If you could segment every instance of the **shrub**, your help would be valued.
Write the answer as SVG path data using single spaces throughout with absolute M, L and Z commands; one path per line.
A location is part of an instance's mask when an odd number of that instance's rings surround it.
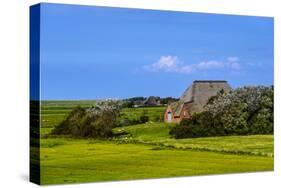
M 218 129 L 214 127 L 214 121 L 213 123 L 211 116 L 210 118 L 210 113 L 206 112 L 201 112 L 203 113 L 198 113 L 193 115 L 192 118 L 188 119 L 184 119 L 178 124 L 170 129 L 170 135 L 171 135 L 176 138 L 189 138 L 202 137 L 220 135 L 224 135 L 224 131 L 219 131 Z
M 145 115 L 141 116 L 140 117 L 140 122 L 141 124 L 145 123 L 149 121 L 149 117 L 147 116 L 143 116 Z
M 171 128 L 169 132 L 169 134 L 173 136 L 173 137 L 177 139 L 191 137 L 191 135 L 190 137 L 192 127 L 190 126 L 182 125 L 182 126 L 178 124 L 177 125 Z
M 109 137 L 113 135 L 112 130 L 117 124 L 117 119 L 119 115 L 121 110 L 121 106 L 118 101 L 114 101 L 108 100 L 110 101 L 101 101 L 97 102 L 95 106 L 87 109 L 82 108 L 79 106 L 73 109 L 61 123 L 55 127 L 51 134 L 62 135 L 70 135 L 76 137 L 92 137 L 97 138 L 99 137 L 104 138 Z
M 265 134 L 269 134 L 273 133 L 273 117 L 269 115 L 272 113 L 268 112 L 268 109 L 262 109 L 253 115 L 249 121 L 249 128 L 251 133 L 255 134 L 259 134 L 263 133 Z
M 77 106 L 72 110 L 60 124 L 55 127 L 51 133 L 53 134 L 62 135 L 68 135 L 79 136 L 80 134 L 79 129 L 80 131 L 81 123 L 84 116 L 85 118 L 86 113 L 85 109 L 79 106 Z

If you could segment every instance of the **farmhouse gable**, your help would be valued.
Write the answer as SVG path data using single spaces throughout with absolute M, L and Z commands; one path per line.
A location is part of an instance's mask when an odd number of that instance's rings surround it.
M 190 118 L 192 114 L 199 112 L 201 112 L 208 101 L 211 97 L 217 95 L 218 92 L 222 90 L 225 92 L 230 92 L 231 88 L 227 82 L 228 81 L 216 80 L 195 80 L 192 85 L 186 89 L 180 98 L 180 100 L 176 102 L 169 104 L 165 112 L 164 119 L 165 122 L 179 122 L 183 119 L 186 118 Z

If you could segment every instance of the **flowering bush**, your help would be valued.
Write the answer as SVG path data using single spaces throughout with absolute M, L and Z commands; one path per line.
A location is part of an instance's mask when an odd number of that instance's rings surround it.
M 193 115 L 190 121 L 184 120 L 179 125 L 172 129 L 170 133 L 175 137 L 177 137 L 176 131 L 187 130 L 185 135 L 179 134 L 183 137 L 196 137 L 205 136 L 228 135 L 264 134 L 269 134 L 273 133 L 273 87 L 257 86 L 248 86 L 235 89 L 228 93 L 220 92 L 214 97 L 211 98 L 204 108 L 204 111 L 198 114 Z M 189 129 L 180 127 L 182 126 L 189 126 Z M 195 127 L 197 128 L 190 128 Z
M 82 108 L 79 106 L 73 109 L 63 121 L 57 126 L 55 128 L 52 132 L 52 134 L 63 135 L 69 135 L 77 137 L 109 137 L 113 135 L 112 128 L 117 125 L 117 119 L 119 116 L 121 109 L 121 101 L 107 100 L 105 101 L 99 101 L 93 106 L 87 109 Z

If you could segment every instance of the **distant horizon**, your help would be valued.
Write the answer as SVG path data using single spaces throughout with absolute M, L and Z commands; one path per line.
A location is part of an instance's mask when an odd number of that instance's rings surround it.
M 137 97 L 143 97 L 147 98 L 152 96 L 156 97 L 165 98 L 169 97 L 176 98 L 180 98 L 184 91 L 178 96 L 161 96 L 155 95 L 139 96 L 130 96 L 123 98 L 114 97 L 102 98 L 90 98 L 82 99 L 84 98 L 76 99 L 64 99 L 66 98 L 62 99 L 42 99 L 42 101 L 86 101 L 103 100 L 111 100 L 109 99 L 116 100 L 121 100 Z M 245 85 L 239 86 L 235 88 L 232 87 L 232 89 L 236 89 L 240 87 L 249 86 L 264 86 L 268 87 L 273 86 L 274 88 L 274 84 L 270 84 L 272 85 Z
M 45 3 L 41 3 L 40 49 L 41 71 L 41 100 L 99 100 L 111 98 L 118 98 L 123 99 L 141 96 L 147 97 L 152 96 L 179 98 L 186 88 L 195 80 L 226 80 L 234 88 L 250 85 L 262 85 L 269 86 L 274 84 L 274 70 L 273 31 L 274 25 L 273 18 L 268 17 L 246 16 L 153 10 L 89 6 Z

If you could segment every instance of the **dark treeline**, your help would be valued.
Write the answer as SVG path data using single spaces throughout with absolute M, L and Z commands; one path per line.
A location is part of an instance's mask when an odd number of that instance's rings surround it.
M 169 97 L 163 97 L 163 98 L 156 96 L 152 96 L 148 97 L 138 96 L 140 97 L 135 97 L 124 99 L 123 100 L 123 107 L 131 108 L 137 106 L 146 106 L 145 102 L 150 98 L 153 98 L 153 101 L 156 103 L 154 104 L 149 106 L 158 105 L 168 105 L 168 104 L 179 100 L 179 98 Z

